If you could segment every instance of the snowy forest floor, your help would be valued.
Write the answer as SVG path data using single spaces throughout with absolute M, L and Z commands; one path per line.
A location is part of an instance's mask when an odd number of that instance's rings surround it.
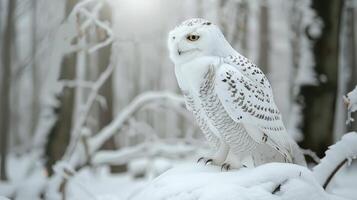
M 257 200 L 302 199 L 308 200 L 345 199 L 356 199 L 357 194 L 356 190 L 357 180 L 356 166 L 341 171 L 333 184 L 334 191 L 326 192 L 315 182 L 310 171 L 302 167 L 284 164 L 269 164 L 253 169 L 245 169 L 238 171 L 221 172 L 219 167 L 215 166 L 206 166 L 192 162 L 179 165 L 171 169 L 152 181 L 147 182 L 142 179 L 135 179 L 128 174 L 112 176 L 103 170 L 99 173 L 95 174 L 87 169 L 82 171 L 71 183 L 71 196 L 75 199 L 106 199 L 110 200 L 123 199 L 147 199 L 149 196 L 151 200 L 166 199 L 192 200 L 197 199 L 206 200 L 213 199 L 253 199 Z M 280 190 L 272 194 L 279 184 L 282 184 Z
M 133 195 L 133 199 L 143 199 L 149 195 L 153 200 L 169 199 L 192 200 L 198 199 L 202 200 L 219 199 L 231 199 L 244 200 L 248 199 L 261 200 L 272 200 L 285 199 L 294 200 L 303 199 L 308 200 L 345 199 L 325 192 L 321 186 L 316 181 L 310 170 L 300 166 L 290 164 L 270 163 L 251 169 L 234 170 L 226 172 L 221 172 L 220 168 L 216 166 L 207 166 L 191 164 L 182 165 L 168 171 L 153 181 L 137 194 Z M 352 199 L 356 197 L 356 192 L 353 196 L 354 189 L 346 187 L 343 185 L 344 190 L 343 194 L 347 194 L 349 190 Z M 350 186 L 355 186 L 357 182 L 357 172 L 353 176 L 349 176 L 350 180 L 354 179 L 355 183 Z
M 291 164 L 273 163 L 263 165 L 253 169 L 246 169 L 222 171 L 219 166 L 207 165 L 195 162 L 195 155 L 188 160 L 177 162 L 173 162 L 163 158 L 157 158 L 153 160 L 141 159 L 131 163 L 127 173 L 111 173 L 108 166 L 96 167 L 85 167 L 68 180 L 66 194 L 68 199 L 73 200 L 87 199 L 100 200 L 131 200 L 148 199 L 153 200 L 166 199 L 189 200 L 232 199 L 276 200 L 285 199 L 324 200 L 328 199 L 337 200 L 357 200 L 357 162 L 353 162 L 351 165 L 340 170 L 329 185 L 326 193 L 314 177 L 313 173 L 307 168 Z M 45 170 L 35 164 L 30 156 L 18 158 L 14 156 L 10 157 L 9 167 L 11 167 L 10 182 L 0 182 L 1 195 L 10 196 L 16 192 L 16 199 L 36 199 L 41 191 L 49 181 L 46 176 Z M 29 176 L 28 171 L 32 171 Z
M 124 173 L 114 174 L 110 173 L 108 167 L 90 168 L 84 168 L 71 178 L 67 187 L 67 198 L 73 200 L 86 199 L 101 200 L 148 199 L 149 196 L 151 200 L 168 199 L 192 200 L 197 199 L 205 200 L 216 199 L 233 199 L 276 200 L 285 199 L 324 200 L 328 199 L 339 200 L 347 199 L 352 200 L 356 199 L 357 195 L 356 187 L 357 183 L 357 164 L 355 161 L 350 167 L 344 167 L 335 177 L 326 192 L 323 189 L 315 180 L 311 171 L 304 167 L 288 164 L 273 163 L 264 165 L 253 169 L 243 169 L 239 170 L 223 171 L 218 166 L 206 165 L 191 160 L 180 164 L 176 164 L 161 175 L 156 178 L 148 177 L 135 178 L 135 173 L 138 173 L 138 169 L 132 173 Z M 39 170 L 26 180 L 22 180 L 20 176 L 24 175 L 28 159 L 18 160 L 11 159 L 14 171 L 11 176 L 12 181 L 8 183 L 0 183 L 0 191 L 11 193 L 13 190 L 22 191 L 17 194 L 17 199 L 29 199 L 36 196 L 41 185 L 46 183 L 46 179 L 44 175 L 43 171 Z M 157 165 L 157 168 L 166 168 L 163 160 L 161 165 Z M 281 184 L 280 188 L 277 187 Z
M 250 169 L 234 170 L 226 172 L 222 172 L 218 166 L 198 164 L 193 161 L 184 164 L 180 164 L 167 171 L 158 177 L 151 181 L 139 178 L 134 178 L 130 174 L 114 175 L 110 174 L 105 168 L 95 171 L 88 169 L 83 170 L 72 179 L 69 186 L 69 195 L 70 199 L 104 199 L 109 200 L 130 199 L 137 200 L 150 198 L 151 200 L 168 199 L 187 200 L 234 199 L 275 200 L 286 199 L 323 200 L 330 199 L 337 200 L 348 199 L 352 200 L 356 199 L 357 195 L 356 187 L 357 183 L 357 165 L 355 164 L 340 171 L 331 185 L 334 191 L 325 192 L 321 186 L 317 183 L 312 174 L 308 169 L 295 165 L 274 163 L 263 165 L 254 169 Z M 277 188 L 281 184 L 280 189 Z

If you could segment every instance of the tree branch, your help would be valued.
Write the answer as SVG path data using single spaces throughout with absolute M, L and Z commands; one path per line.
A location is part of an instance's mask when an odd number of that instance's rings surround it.
M 337 172 L 338 172 L 345 163 L 347 163 L 348 159 L 344 159 L 343 161 L 339 163 L 336 167 L 328 177 L 326 180 L 327 181 L 323 184 L 323 188 L 326 189 L 328 185 Z

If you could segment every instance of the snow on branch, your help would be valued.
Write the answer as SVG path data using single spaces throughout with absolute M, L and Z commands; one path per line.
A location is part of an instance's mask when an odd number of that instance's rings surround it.
M 184 105 L 184 101 L 181 95 L 169 92 L 145 92 L 136 97 L 130 104 L 121 111 L 109 125 L 105 127 L 96 135 L 89 139 L 90 153 L 97 151 L 104 143 L 104 142 L 110 138 L 119 131 L 126 122 L 132 116 L 145 105 L 157 101 L 167 101 L 171 102 L 175 104 Z
M 351 117 L 351 115 L 352 113 L 357 111 L 357 85 L 354 89 L 345 96 L 343 98 L 345 104 L 348 110 L 347 119 L 346 124 L 349 124 L 355 120 Z
M 91 89 L 92 89 L 94 84 L 92 84 L 94 83 L 90 81 L 86 81 L 72 80 L 60 80 L 60 85 L 61 83 L 63 87 L 70 87 L 68 88 L 81 87 Z
M 100 89 L 112 73 L 113 69 L 113 65 L 109 65 L 93 85 L 92 90 L 85 104 L 82 109 L 83 111 L 79 118 L 74 125 L 71 132 L 71 136 L 75 136 L 75 137 L 71 142 L 65 155 L 65 157 L 70 155 L 74 152 L 77 145 L 81 136 L 80 132 L 82 128 L 83 128 L 92 108 L 93 104 L 96 102 L 98 95 Z M 75 134 L 78 133 L 80 134 Z
M 326 189 L 330 182 L 333 178 L 336 173 L 346 164 L 350 164 L 352 160 L 357 158 L 357 132 L 351 132 L 344 135 L 340 141 L 333 145 L 326 151 L 325 156 L 318 165 L 313 168 L 314 175 L 321 185 Z M 349 124 L 355 120 L 351 117 L 351 113 L 357 111 L 357 85 L 354 90 L 353 90 L 343 97 L 344 102 L 348 110 L 348 114 L 346 123 Z
M 313 170 L 314 175 L 318 181 L 325 189 L 334 176 L 342 166 L 346 164 L 350 164 L 351 160 L 357 158 L 357 132 L 351 132 L 344 135 L 340 141 L 333 145 L 326 151 L 326 155 L 317 166 L 314 167 Z
M 95 83 L 91 81 L 87 81 L 71 80 L 60 80 L 62 81 L 58 81 L 62 84 L 62 87 L 74 88 L 81 87 L 90 90 L 97 89 L 94 87 Z M 97 93 L 96 100 L 102 108 L 107 108 L 107 102 L 106 98 L 102 95 Z
M 89 53 L 92 53 L 110 44 L 114 41 L 114 33 L 110 26 L 108 21 L 103 21 L 99 19 L 99 13 L 103 5 L 104 0 L 84 0 L 75 5 L 64 24 L 62 24 L 63 28 L 66 32 L 61 35 L 66 35 L 64 38 L 71 43 L 70 47 L 67 48 L 66 53 L 70 53 L 85 50 Z M 90 25 L 94 25 L 101 30 L 105 32 L 106 36 L 105 40 L 99 43 L 93 45 L 89 45 L 81 43 L 73 44 L 72 43 L 75 38 L 80 38 L 84 35 L 86 31 L 90 26 Z M 84 17 L 84 20 L 81 20 L 81 17 Z M 75 28 L 74 29 L 73 24 L 76 24 Z
M 89 114 L 93 105 L 98 99 L 99 90 L 103 85 L 112 73 L 113 69 L 113 65 L 109 65 L 102 73 L 99 77 L 93 84 L 91 90 L 87 100 L 83 106 L 82 112 L 79 118 L 73 126 L 71 133 L 71 137 L 70 143 L 67 148 L 62 160 L 58 161 L 54 166 L 55 170 L 55 174 L 52 176 L 46 193 L 55 193 L 62 184 L 66 184 L 65 180 L 70 178 L 62 175 L 67 173 L 71 171 L 73 175 L 77 167 L 81 164 L 86 164 L 79 161 L 89 162 L 90 158 L 88 140 L 91 134 L 88 134 L 88 129 L 84 126 L 89 116 Z M 82 145 L 80 145 L 82 141 Z
M 91 165 L 101 165 L 105 164 L 116 165 L 124 164 L 136 158 L 143 157 L 148 157 L 161 156 L 169 158 L 175 158 L 192 154 L 196 148 L 193 146 L 182 142 L 180 143 L 167 143 L 163 141 L 153 143 L 149 142 L 143 143 L 135 146 L 123 148 L 116 151 L 105 150 L 101 151 L 94 155 Z
M 69 144 L 63 157 L 54 167 L 59 166 L 64 162 L 66 167 L 58 167 L 51 179 L 51 180 L 55 180 L 49 184 L 48 191 L 54 190 L 57 191 L 60 186 L 66 184 L 65 177 L 62 176 L 60 172 L 66 169 L 75 169 L 90 162 L 89 146 L 88 141 L 90 137 L 90 132 L 86 125 L 93 107 L 97 101 L 102 106 L 106 106 L 106 99 L 99 95 L 99 91 L 104 84 L 112 74 L 114 67 L 113 65 L 109 64 L 105 70 L 99 75 L 98 79 L 92 82 L 86 82 L 83 78 L 86 60 L 85 53 L 92 53 L 110 44 L 114 39 L 112 30 L 108 22 L 101 21 L 98 17 L 103 5 L 104 0 L 85 0 L 76 4 L 65 22 L 61 25 L 60 30 L 61 36 L 66 42 L 66 47 L 64 53 L 78 52 L 76 70 L 76 80 L 59 82 L 61 87 L 76 87 L 76 101 L 75 112 L 76 116 L 71 131 L 70 136 L 71 136 Z M 88 45 L 85 36 L 90 25 L 93 25 L 106 33 L 106 39 L 102 42 L 92 45 Z M 82 99 L 83 95 L 82 90 L 84 88 L 90 89 L 90 93 L 86 99 Z
M 108 22 L 103 22 L 99 20 L 98 20 L 96 16 L 90 13 L 90 12 L 83 8 L 80 9 L 81 13 L 82 13 L 90 19 L 92 20 L 92 22 L 100 28 L 101 28 L 106 32 L 107 36 L 106 40 L 102 41 L 104 42 L 99 43 L 92 47 L 87 51 L 90 53 L 92 53 L 103 47 L 107 46 L 108 45 L 112 42 L 114 38 L 114 34 L 112 30 L 108 25 Z
M 109 23 L 102 21 L 98 19 L 99 13 L 103 5 L 104 0 L 93 1 L 95 0 L 84 0 L 75 5 L 75 6 L 67 18 L 67 26 L 72 30 L 75 26 L 77 29 L 76 34 L 72 33 L 70 39 L 71 40 L 77 38 L 79 42 L 78 41 L 74 48 L 72 45 L 71 49 L 83 53 L 76 59 L 82 62 L 77 62 L 77 71 L 82 71 L 76 73 L 80 74 L 83 72 L 85 61 L 84 50 L 89 48 L 88 52 L 92 53 L 109 44 L 113 41 L 114 35 Z M 71 160 L 72 155 L 77 149 L 78 144 L 82 139 L 82 133 L 87 121 L 93 106 L 96 101 L 103 107 L 106 107 L 106 99 L 99 94 L 100 89 L 113 72 L 114 67 L 110 63 L 96 81 L 90 82 L 83 80 L 79 77 L 75 80 L 71 81 L 67 80 L 60 82 L 62 86 L 79 88 L 76 92 L 78 98 L 76 102 L 79 102 L 76 108 L 78 115 L 71 130 L 71 137 L 70 143 L 66 151 L 64 158 L 65 159 Z M 106 40 L 90 47 L 86 45 L 86 40 L 82 38 L 91 24 L 93 24 L 106 32 Z M 82 92 L 82 88 L 91 89 L 87 99 L 83 103 L 81 98 L 83 94 Z

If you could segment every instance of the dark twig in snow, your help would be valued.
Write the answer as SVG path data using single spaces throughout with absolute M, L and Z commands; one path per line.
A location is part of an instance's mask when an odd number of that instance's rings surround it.
M 326 181 L 323 185 L 323 188 L 326 189 L 328 185 L 337 172 L 339 171 L 342 166 L 348 162 L 348 159 L 344 159 L 341 163 L 340 161 L 340 164 L 336 166 L 336 167 L 333 171 L 329 176 Z
M 326 189 L 328 185 L 337 172 L 347 163 L 353 159 L 357 159 L 357 132 L 351 132 L 344 135 L 340 141 L 333 145 L 329 147 L 329 149 L 325 152 L 326 156 L 322 159 L 320 163 L 313 168 L 313 172 L 315 177 L 322 187 Z

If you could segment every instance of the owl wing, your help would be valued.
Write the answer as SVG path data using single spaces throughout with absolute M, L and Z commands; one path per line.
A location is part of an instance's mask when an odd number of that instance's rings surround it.
M 224 62 L 236 68 L 245 76 L 256 84 L 262 87 L 267 89 L 268 92 L 272 94 L 272 90 L 270 84 L 268 80 L 260 68 L 259 68 L 251 61 L 247 58 L 241 55 L 235 56 L 232 55 L 225 58 L 224 57 Z
M 242 123 L 252 138 L 259 143 L 266 143 L 283 155 L 288 162 L 292 162 L 289 139 L 282 121 L 280 113 L 273 99 L 272 91 L 270 85 L 265 76 L 257 67 L 253 68 L 249 63 L 245 66 L 239 65 L 235 65 L 225 62 L 216 70 L 215 90 L 224 108 L 233 120 L 238 123 Z

